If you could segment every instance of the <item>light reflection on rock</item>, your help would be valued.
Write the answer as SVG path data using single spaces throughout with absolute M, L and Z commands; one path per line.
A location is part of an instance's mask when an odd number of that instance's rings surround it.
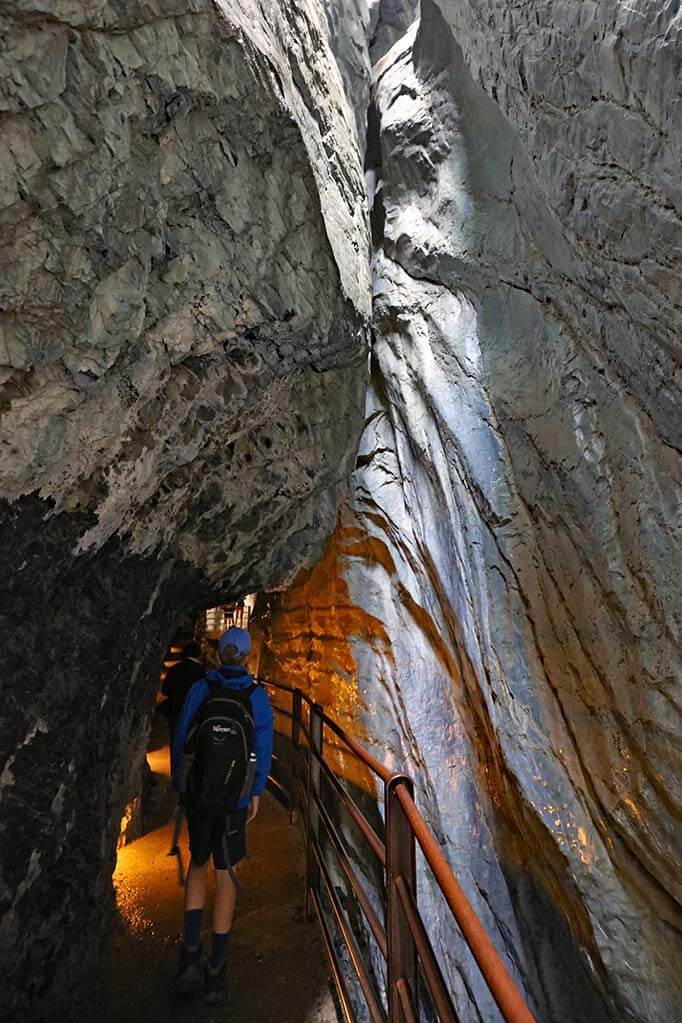
M 679 132 L 672 103 L 678 27 L 660 4 L 521 5 L 422 0 L 417 21 L 406 4 L 383 34 L 374 80 L 381 135 L 375 146 L 375 334 L 365 427 L 351 493 L 336 535 L 358 533 L 358 555 L 327 563 L 329 589 L 345 581 L 345 600 L 391 641 L 376 644 L 351 627 L 349 639 L 360 694 L 358 733 L 418 779 L 419 797 L 470 897 L 542 1021 L 665 1023 L 679 1015 L 682 994 L 671 948 L 679 934 L 678 739 L 674 688 L 679 677 L 679 395 L 672 386 L 680 321 L 669 265 L 680 239 L 679 200 L 667 168 L 679 164 Z M 458 936 L 445 922 L 439 897 L 423 877 L 420 895 L 463 1017 L 499 1018 Z M 288 607 L 307 599 L 306 588 L 283 597 L 273 635 L 273 670 L 278 669 L 277 644 L 286 642 Z

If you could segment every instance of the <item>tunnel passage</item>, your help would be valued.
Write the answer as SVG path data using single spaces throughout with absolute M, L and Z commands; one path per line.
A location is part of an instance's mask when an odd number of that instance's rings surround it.
M 679 27 L 663 4 L 505 4 L 443 0 L 380 5 L 370 44 L 373 78 L 367 170 L 373 189 L 373 338 L 365 425 L 349 490 L 323 561 L 271 601 L 268 671 L 291 682 L 302 673 L 389 762 L 411 772 L 452 863 L 469 878 L 468 893 L 512 963 L 542 1022 L 578 1019 L 663 1023 L 679 1014 L 682 991 L 670 949 L 680 943 L 679 828 L 679 504 L 680 482 L 679 305 L 676 278 L 681 233 L 679 193 L 668 170 L 680 162 L 680 114 L 671 99 L 679 61 Z M 463 1018 L 498 1019 L 459 935 L 442 920 L 437 895 L 425 882 L 419 894 L 438 935 L 440 956 Z
M 10 567 L 0 600 L 7 653 L 0 711 L 0 1003 L 33 1020 L 66 1001 L 95 958 L 129 769 L 141 754 L 159 658 L 183 609 L 286 584 L 320 557 L 332 529 L 330 578 L 281 596 L 272 670 L 306 663 L 388 761 L 415 765 L 431 824 L 468 877 L 468 891 L 550 1023 L 578 1009 L 587 1018 L 668 1023 L 679 1006 L 679 856 L 676 848 L 679 648 L 679 120 L 679 24 L 673 5 L 653 0 L 575 4 L 434 0 L 361 4 L 232 0 L 97 0 L 86 7 L 60 0 L 48 19 L 39 0 L 4 5 L 1 92 L 0 457 L 3 564 Z M 457 936 L 442 926 L 428 887 L 423 889 L 462 1016 L 485 1000 Z M 373 297 L 370 292 L 370 237 L 362 172 L 370 91 L 373 95 L 367 168 L 373 191 Z M 571 984 L 555 935 L 572 944 Z M 369 387 L 365 343 L 371 313 L 373 326 Z
M 142 798 L 133 800 L 124 816 L 113 876 L 115 907 L 104 939 L 102 976 L 93 992 L 69 1014 L 74 1023 L 86 1023 L 95 1015 L 105 1023 L 143 1023 L 151 1018 L 172 1018 L 179 1023 L 200 1018 L 217 1023 L 225 1018 L 264 1021 L 276 1017 L 286 1023 L 338 1023 L 328 978 L 328 967 L 315 921 L 304 919 L 305 853 L 302 833 L 291 824 L 288 810 L 266 790 L 256 819 L 246 829 L 246 857 L 237 868 L 239 887 L 236 917 L 229 946 L 226 1003 L 210 1008 L 195 998 L 179 998 L 175 991 L 179 937 L 182 931 L 183 886 L 190 861 L 187 821 L 178 815 L 176 796 L 170 785 L 169 723 L 163 712 L 162 691 L 157 692 L 157 712 L 152 716 L 142 783 Z M 249 608 L 239 601 L 187 617 L 174 636 L 159 676 L 163 685 L 168 667 L 183 662 L 182 651 L 190 642 L 200 649 L 192 654 L 206 669 L 214 663 L 217 636 L 233 624 L 248 626 Z M 203 918 L 201 939 L 204 950 L 210 948 L 214 892 L 213 875 L 209 870 L 209 890 Z M 172 686 L 184 677 L 176 673 Z
M 97 959 L 120 820 L 140 758 L 161 656 L 182 613 L 257 588 L 280 585 L 318 553 L 335 520 L 338 499 L 361 425 L 369 287 L 365 210 L 352 199 L 362 192 L 361 167 L 343 94 L 329 85 L 339 73 L 328 48 L 312 43 L 315 26 L 296 34 L 289 58 L 282 40 L 260 49 L 227 10 L 213 3 L 58 5 L 59 16 L 46 18 L 40 2 L 4 8 L 2 163 L 2 340 L 0 344 L 0 508 L 2 563 L 12 570 L 0 598 L 5 656 L 0 713 L 0 1004 L 17 1019 L 38 1019 L 66 1007 Z M 320 86 L 306 107 L 291 101 L 291 60 L 306 47 L 314 54 L 303 73 Z M 318 162 L 324 118 L 338 157 Z

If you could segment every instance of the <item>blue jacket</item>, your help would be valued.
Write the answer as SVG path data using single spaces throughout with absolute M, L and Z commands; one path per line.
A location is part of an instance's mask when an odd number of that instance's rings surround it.
M 175 733 L 171 757 L 173 782 L 176 786 L 183 750 L 191 724 L 210 693 L 210 683 L 219 683 L 228 688 L 243 689 L 252 684 L 254 679 L 243 667 L 222 665 L 219 669 L 208 670 L 205 678 L 194 683 L 187 694 Z M 271 765 L 274 727 L 272 710 L 266 690 L 259 684 L 250 695 L 255 728 L 254 732 L 253 751 L 256 755 L 256 771 L 251 794 L 241 799 L 236 808 L 240 809 L 248 805 L 251 797 L 260 795 L 265 788 Z

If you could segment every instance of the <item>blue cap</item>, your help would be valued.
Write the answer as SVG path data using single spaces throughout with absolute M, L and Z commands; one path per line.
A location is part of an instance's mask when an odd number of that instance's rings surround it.
M 236 656 L 241 656 L 250 652 L 251 648 L 251 641 L 250 636 L 247 630 L 235 626 L 226 630 L 219 639 L 218 644 L 219 651 L 222 654 L 227 646 L 232 645 L 236 648 Z

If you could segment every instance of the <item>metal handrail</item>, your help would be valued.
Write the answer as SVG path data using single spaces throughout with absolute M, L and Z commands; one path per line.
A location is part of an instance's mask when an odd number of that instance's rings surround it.
M 313 755 L 319 763 L 326 777 L 337 793 L 356 825 L 378 859 L 385 866 L 386 859 L 385 846 L 354 800 L 331 770 L 329 766 L 320 755 L 313 751 Z
M 351 1000 L 349 996 L 345 977 L 337 962 L 334 950 L 334 944 L 326 917 L 323 911 L 318 893 L 314 890 L 311 894 L 314 909 L 323 938 L 328 960 L 331 966 L 344 1018 L 344 1023 L 354 1023 L 351 1005 Z
M 420 960 L 424 965 L 428 963 L 428 967 L 432 981 L 430 985 L 432 998 L 440 1020 L 444 1023 L 457 1023 L 456 1014 L 442 974 L 425 927 L 419 914 L 415 900 L 403 877 L 399 876 L 395 883 L 409 927 L 412 933 Z
M 343 938 L 365 999 L 372 1023 L 385 1023 L 385 1015 L 382 1010 L 367 969 L 363 961 L 358 943 L 343 914 L 340 902 L 321 851 L 316 845 L 314 851 L 317 862 L 336 921 Z
M 534 1019 L 466 896 L 449 865 L 436 840 L 407 790 L 404 786 L 397 786 L 396 795 L 402 806 L 407 819 L 448 905 L 460 928 L 470 949 L 505 1020 L 512 1020 L 516 1023 L 535 1023 Z
M 399 1000 L 405 1023 L 418 1023 L 410 996 L 409 989 L 407 982 L 401 978 L 396 985 Z
M 387 959 L 387 942 L 385 930 L 382 926 L 377 916 L 362 885 L 358 880 L 352 869 L 349 859 L 343 847 L 342 841 L 335 827 L 321 801 L 316 797 L 321 818 L 343 870 L 352 888 L 384 959 Z
M 385 782 L 389 780 L 392 774 L 387 768 L 347 733 L 335 722 L 327 715 L 323 713 L 322 717 L 325 725 L 333 731 L 356 756 L 360 759 L 362 763 L 376 774 L 381 780 Z
M 321 716 L 325 725 L 336 734 L 349 749 L 371 770 L 385 782 L 391 777 L 392 772 L 388 769 L 376 758 L 371 754 L 330 717 L 323 711 Z M 309 707 L 313 707 L 313 701 L 301 690 L 297 690 L 286 684 L 273 682 L 269 680 L 260 679 L 261 684 L 293 694 L 297 691 L 301 693 L 301 698 Z
M 320 844 L 320 821 L 324 827 L 388 968 L 388 1023 L 415 1023 L 419 1018 L 419 987 L 417 969 L 418 959 L 440 1023 L 452 1023 L 458 1018 L 417 905 L 415 873 L 415 848 L 418 843 L 451 912 L 506 1023 L 537 1023 L 455 876 L 412 796 L 412 783 L 407 776 L 392 773 L 332 719 L 306 693 L 285 684 L 261 680 L 269 687 L 292 695 L 292 712 L 283 714 L 292 721 L 292 747 L 289 805 L 293 817 L 295 808 L 305 811 L 307 860 L 306 881 L 306 910 L 312 906 L 319 920 L 347 1023 L 352 1017 L 347 987 L 323 911 L 318 888 L 323 880 L 336 922 L 354 967 L 372 1020 L 384 1019 L 366 969 L 359 957 L 359 946 L 341 909 Z M 338 834 L 321 800 L 320 780 L 327 779 L 385 869 L 387 898 L 387 927 L 385 932 L 350 864 Z M 384 843 L 324 759 L 324 728 L 330 729 L 359 760 L 385 784 L 386 839 Z M 308 741 L 308 755 L 304 758 L 298 745 L 298 730 L 304 731 Z M 302 704 L 309 706 L 309 729 L 304 728 L 300 711 Z M 308 772 L 305 785 L 299 773 L 299 759 Z M 298 803 L 297 787 L 303 798 Z

